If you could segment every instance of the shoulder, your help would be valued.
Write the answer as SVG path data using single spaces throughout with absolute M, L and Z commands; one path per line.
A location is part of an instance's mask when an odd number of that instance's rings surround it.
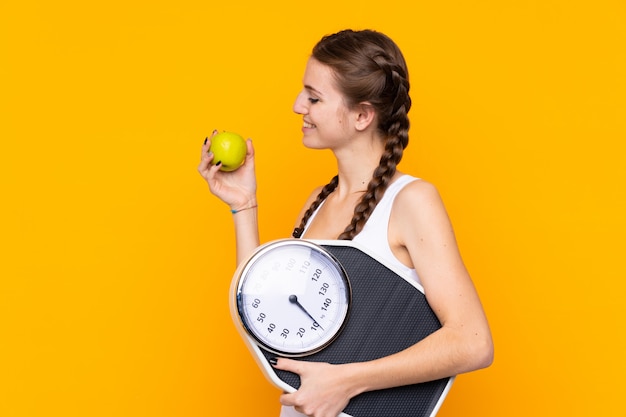
M 310 193 L 307 199 L 304 204 L 303 211 L 306 211 L 311 204 L 317 199 L 317 197 L 320 193 L 324 187 L 325 186 L 318 186 Z
M 301 209 L 296 221 L 296 225 L 295 228 L 299 226 L 304 214 L 311 205 L 316 199 L 319 194 L 322 190 L 324 186 L 320 186 L 313 189 L 313 190 L 305 201 L 305 202 Z
M 435 185 L 425 180 L 417 178 L 405 185 L 398 193 L 393 206 L 399 209 L 410 209 L 415 210 L 416 206 L 421 207 L 424 205 L 441 204 L 442 200 L 438 190 Z
M 418 235 L 422 236 L 424 233 L 441 232 L 442 229 L 450 229 L 450 223 L 447 212 L 440 194 L 436 186 L 429 182 L 421 179 L 417 179 L 405 185 L 399 192 L 394 201 L 391 216 L 391 220 L 403 226 L 397 229 L 399 234 L 404 236 L 404 239 L 410 239 Z

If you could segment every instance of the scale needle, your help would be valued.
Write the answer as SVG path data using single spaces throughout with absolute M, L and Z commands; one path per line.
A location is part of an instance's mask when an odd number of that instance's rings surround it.
M 295 304 L 311 318 L 314 322 L 314 324 L 317 324 L 323 331 L 324 329 L 323 328 L 317 321 L 305 308 L 298 300 L 297 296 L 295 295 L 290 295 L 289 297 L 289 301 L 294 304 Z

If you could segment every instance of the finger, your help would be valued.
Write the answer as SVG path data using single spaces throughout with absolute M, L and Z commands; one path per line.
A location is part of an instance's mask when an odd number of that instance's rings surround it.
M 209 187 L 212 188 L 216 183 L 216 178 L 219 174 L 221 166 L 221 162 L 217 162 L 216 164 L 209 162 L 209 164 L 207 168 L 206 169 L 205 174 L 204 176 L 208 183 L 209 183 Z
M 202 176 L 206 177 L 209 171 L 212 166 L 212 162 L 214 158 L 214 155 L 210 152 L 203 152 L 200 163 L 199 163 L 198 167 L 198 171 Z
M 220 171 L 221 165 L 221 161 L 214 162 L 214 154 L 210 152 L 204 155 L 202 160 L 198 167 L 198 171 L 203 178 L 209 183 L 210 188 L 216 184 L 214 182 L 216 177 Z
M 215 129 L 212 133 L 211 135 L 206 137 L 203 143 L 202 149 L 201 151 L 202 155 L 206 154 L 210 148 L 211 144 L 211 139 L 219 132 Z
M 305 404 L 303 404 L 301 400 L 296 393 L 291 394 L 284 394 L 280 396 L 279 401 L 281 405 L 286 406 L 292 406 L 294 409 L 296 411 L 307 416 L 312 416 L 312 414 L 307 414 L 307 411 L 311 411 L 306 409 Z
M 254 148 L 252 142 L 252 141 L 249 137 L 246 142 L 247 148 L 247 158 L 253 157 L 254 155 Z
M 291 406 L 295 407 L 299 405 L 297 401 L 297 398 L 295 393 L 284 393 L 279 397 L 279 401 L 281 405 L 287 406 Z
M 279 402 L 281 405 L 288 406 L 293 406 L 293 402 L 292 402 L 290 394 L 284 393 L 282 394 L 281 394 L 279 398 Z
M 304 366 L 303 362 L 295 360 L 283 358 L 279 358 L 274 366 L 274 368 L 281 370 L 288 371 L 300 375 L 303 371 Z
M 249 137 L 246 141 L 246 154 L 245 158 L 244 165 L 252 166 L 254 162 L 253 163 L 255 154 L 254 147 L 250 138 Z

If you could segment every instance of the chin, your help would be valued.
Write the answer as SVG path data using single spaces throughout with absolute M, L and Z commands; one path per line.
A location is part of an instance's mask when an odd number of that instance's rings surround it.
M 312 139 L 305 136 L 302 140 L 303 145 L 307 148 L 312 149 L 325 149 L 326 147 L 321 144 L 317 141 Z

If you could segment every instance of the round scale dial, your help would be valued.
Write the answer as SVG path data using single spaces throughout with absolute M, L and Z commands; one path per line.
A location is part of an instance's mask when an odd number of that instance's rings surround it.
M 267 350 L 283 356 L 303 356 L 317 352 L 332 342 L 346 324 L 350 307 L 351 295 L 350 286 L 346 273 L 337 260 L 320 246 L 309 241 L 297 239 L 286 239 L 273 242 L 257 250 L 238 273 L 236 288 L 236 303 L 239 317 L 247 333 L 261 346 Z

